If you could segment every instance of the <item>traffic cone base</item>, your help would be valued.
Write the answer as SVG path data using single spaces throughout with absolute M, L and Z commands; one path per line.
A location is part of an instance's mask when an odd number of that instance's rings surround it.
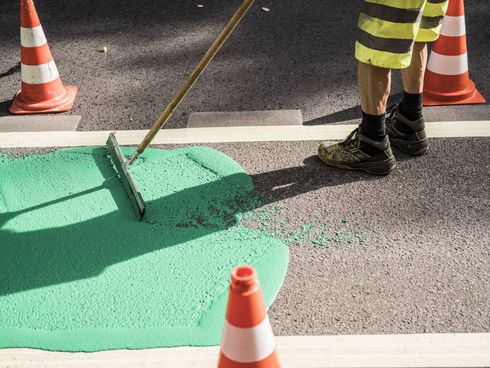
M 439 86 L 446 84 L 450 84 L 454 85 L 463 80 L 465 85 L 458 89 L 456 89 L 457 92 L 449 92 L 443 93 L 439 91 L 432 91 L 428 88 L 424 88 L 423 103 L 424 106 L 437 106 L 452 105 L 475 104 L 480 104 L 485 103 L 485 99 L 476 88 L 475 83 L 467 77 L 461 79 L 460 76 L 455 76 L 457 78 L 452 78 L 453 76 L 444 76 L 445 81 L 440 81 Z M 435 74 L 429 77 L 432 80 L 440 79 L 441 77 L 427 69 L 426 74 Z M 454 90 L 454 88 L 442 87 L 445 91 Z
M 25 114 L 48 113 L 59 113 L 68 111 L 73 107 L 78 88 L 75 86 L 62 86 L 62 89 L 57 91 L 57 93 L 62 92 L 60 95 L 52 99 L 40 102 L 25 101 L 25 96 L 19 91 L 16 95 L 8 111 L 13 114 Z
M 485 99 L 478 90 L 474 89 L 468 98 L 464 99 L 459 98 L 459 95 L 454 101 L 450 101 L 447 99 L 444 101 L 436 100 L 426 96 L 423 97 L 423 105 L 428 107 L 433 106 L 441 106 L 460 105 L 479 104 L 483 104 L 487 101 Z M 427 90 L 423 93 L 427 94 Z
M 234 368 L 280 368 L 278 357 L 276 352 L 273 352 L 271 355 L 264 359 L 259 361 L 249 363 L 239 362 L 234 361 L 230 359 L 222 353 L 220 353 L 219 362 L 219 367 Z

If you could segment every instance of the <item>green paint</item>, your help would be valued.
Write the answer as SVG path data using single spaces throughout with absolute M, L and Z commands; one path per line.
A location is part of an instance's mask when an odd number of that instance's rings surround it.
M 317 219 L 310 223 L 304 224 L 297 227 L 292 226 L 289 222 L 281 219 L 284 215 L 282 206 L 275 204 L 273 205 L 267 204 L 267 198 L 256 194 L 256 199 L 260 204 L 256 203 L 255 208 L 246 210 L 243 217 L 243 222 L 251 227 L 258 227 L 263 231 L 274 237 L 281 238 L 285 244 L 298 246 L 309 245 L 324 247 L 346 245 L 365 245 L 366 238 L 370 235 L 379 233 L 374 227 L 368 223 L 360 227 L 356 228 L 349 224 L 349 220 L 346 216 L 334 217 L 333 216 L 326 219 Z
M 257 269 L 267 304 L 271 304 L 284 279 L 288 258 L 288 250 L 284 243 L 270 235 L 241 225 L 241 212 L 253 209 L 260 201 L 254 199 L 252 179 L 232 159 L 210 148 L 195 147 L 170 151 L 149 149 L 131 168 L 148 205 L 148 212 L 142 222 L 137 221 L 126 194 L 118 180 L 103 148 L 67 149 L 44 155 L 34 155 L 18 158 L 0 156 L 0 347 L 27 347 L 67 351 L 91 351 L 126 348 L 132 349 L 186 345 L 219 345 L 223 325 L 230 271 L 238 264 L 253 264 Z

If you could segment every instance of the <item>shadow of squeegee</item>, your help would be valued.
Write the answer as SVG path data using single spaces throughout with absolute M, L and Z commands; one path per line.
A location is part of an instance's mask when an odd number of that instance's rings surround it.
M 8 212 L 0 214 L 0 228 L 6 223 L 17 216 L 23 214 L 66 201 L 89 194 L 96 192 L 100 190 L 107 189 L 111 190 L 114 188 L 108 182 L 119 179 L 114 178 L 107 178 L 101 185 L 79 192 L 75 193 L 59 198 L 26 208 L 18 211 Z M 115 201 L 116 205 L 120 208 L 122 207 Z

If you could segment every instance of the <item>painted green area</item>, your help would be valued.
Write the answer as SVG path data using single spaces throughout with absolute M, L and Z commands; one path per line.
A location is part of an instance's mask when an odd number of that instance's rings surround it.
M 251 264 L 256 267 L 267 304 L 271 304 L 284 280 L 288 259 L 288 247 L 271 235 L 241 225 L 241 212 L 254 208 L 252 180 L 237 163 L 223 154 L 210 148 L 194 147 L 169 151 L 149 149 L 131 168 L 148 205 L 148 211 L 143 221 L 138 221 L 122 186 L 119 182 L 103 148 L 67 149 L 48 154 L 17 157 L 0 156 L 0 347 L 27 347 L 67 351 L 90 351 L 125 348 L 131 349 L 186 345 L 219 345 L 223 325 L 230 271 L 238 264 Z

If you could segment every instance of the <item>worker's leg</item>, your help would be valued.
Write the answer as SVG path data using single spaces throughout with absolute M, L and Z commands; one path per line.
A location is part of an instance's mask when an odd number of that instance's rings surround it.
M 386 106 L 388 97 L 390 93 L 391 79 L 391 69 L 378 67 L 360 62 L 358 64 L 358 81 L 360 101 L 362 111 L 368 114 L 375 115 L 380 115 L 386 113 Z
M 358 67 L 358 75 L 359 91 L 362 113 L 362 121 L 358 129 L 352 132 L 345 141 L 335 145 L 322 144 L 319 148 L 319 158 L 328 165 L 346 169 L 362 170 L 376 174 L 385 175 L 392 171 L 396 165 L 396 161 L 392 153 L 385 130 L 385 116 L 387 99 L 390 93 L 391 73 L 390 69 L 359 62 Z
M 391 145 L 397 147 L 404 152 L 413 155 L 421 155 L 427 151 L 428 144 L 424 127 L 425 125 L 422 110 L 422 97 L 424 74 L 427 62 L 427 50 L 426 43 L 434 41 L 439 37 L 443 19 L 448 7 L 448 1 L 434 0 L 429 0 L 424 4 L 423 11 L 413 48 L 413 52 L 410 64 L 407 69 L 402 71 L 402 76 L 404 92 L 403 98 L 398 107 L 391 110 L 386 122 L 387 133 L 389 136 Z
M 415 42 L 411 62 L 409 66 L 401 71 L 403 86 L 403 98 L 399 105 L 394 107 L 390 112 L 386 122 L 386 130 L 390 140 L 391 145 L 395 146 L 407 154 L 416 155 L 420 155 L 426 152 L 428 147 L 428 143 L 425 131 L 425 124 L 422 112 L 423 95 L 422 97 L 424 76 L 427 62 L 427 50 L 426 43 L 420 42 Z
M 390 89 L 390 69 L 402 69 L 410 66 L 412 49 L 421 21 L 422 12 L 427 1 L 431 2 L 440 0 L 410 0 L 405 1 L 383 0 L 370 1 L 366 0 L 360 15 L 358 22 L 355 57 L 358 61 L 359 87 L 361 106 L 363 112 L 362 121 L 359 128 L 352 132 L 346 140 L 335 145 L 322 144 L 319 148 L 319 158 L 329 165 L 347 169 L 362 170 L 379 174 L 387 174 L 395 168 L 396 162 L 391 150 L 389 141 L 385 133 L 385 118 L 386 104 Z
M 412 57 L 410 65 L 406 68 L 401 70 L 401 73 L 404 91 L 411 94 L 418 94 L 423 92 L 423 86 L 424 76 L 426 68 L 428 55 L 427 46 L 426 42 L 415 42 L 413 48 Z
M 376 141 L 381 141 L 385 136 L 385 117 L 387 100 L 390 93 L 391 77 L 391 69 L 378 67 L 360 62 L 358 64 L 358 80 L 360 101 L 362 113 L 362 120 L 360 127 L 364 135 Z
M 416 42 L 413 49 L 411 64 L 405 69 L 401 70 L 403 85 L 403 98 L 399 106 L 400 112 L 406 117 L 411 120 L 416 120 L 422 118 L 422 100 L 423 84 L 427 61 L 427 47 L 426 43 Z

